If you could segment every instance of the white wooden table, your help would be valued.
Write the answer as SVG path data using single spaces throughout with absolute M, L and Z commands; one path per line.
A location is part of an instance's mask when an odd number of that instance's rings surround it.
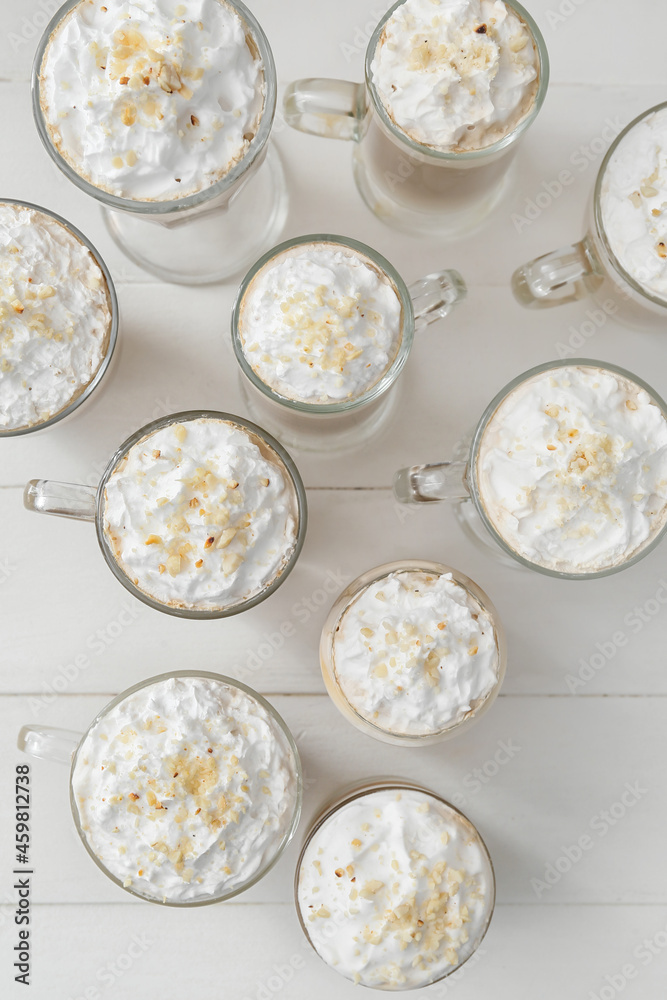
M 4 32 L 0 42 L 0 195 L 34 201 L 61 213 L 94 239 L 116 279 L 122 311 L 122 354 L 111 385 L 71 423 L 0 446 L 0 740 L 0 996 L 26 995 L 13 981 L 13 774 L 22 759 L 14 745 L 20 724 L 33 721 L 81 730 L 112 695 L 146 676 L 181 667 L 217 670 L 246 680 L 271 699 L 296 734 L 307 776 L 303 825 L 276 870 L 237 902 L 182 912 L 133 901 L 105 879 L 86 856 L 70 821 L 66 767 L 33 762 L 33 999 L 38 1000 L 180 1000 L 181 996 L 238 1000 L 342 1000 L 355 990 L 308 950 L 291 902 L 294 864 L 306 821 L 339 784 L 373 774 L 397 774 L 422 781 L 462 805 L 488 841 L 498 876 L 498 907 L 479 955 L 456 977 L 419 995 L 426 997 L 562 1000 L 658 1000 L 667 983 L 667 867 L 665 863 L 667 714 L 667 566 L 665 545 L 634 568 L 606 580 L 576 584 L 503 568 L 471 547 L 445 506 L 405 514 L 390 498 L 391 474 L 401 465 L 443 459 L 503 383 L 532 365 L 551 359 L 586 319 L 587 302 L 537 314 L 522 310 L 511 297 L 508 277 L 520 262 L 581 237 L 584 207 L 605 147 L 601 137 L 608 119 L 620 126 L 664 98 L 666 6 L 652 0 L 531 0 L 552 56 L 552 85 L 543 110 L 522 147 L 519 186 L 482 233 L 453 245 L 395 235 L 365 210 L 352 182 L 349 145 L 299 135 L 278 122 L 276 138 L 288 172 L 292 201 L 285 237 L 330 229 L 373 244 L 410 280 L 444 266 L 456 266 L 469 282 L 469 299 L 448 319 L 421 335 L 407 368 L 402 415 L 367 454 L 349 459 L 296 456 L 308 488 L 312 522 L 301 560 L 286 584 L 264 605 L 229 621 L 202 623 L 173 620 L 132 601 L 105 568 L 91 526 L 26 513 L 20 495 L 26 479 L 43 476 L 94 484 L 112 451 L 130 432 L 160 413 L 196 406 L 243 412 L 228 331 L 235 284 L 192 290 L 161 284 L 128 263 L 109 240 L 95 204 L 58 173 L 41 147 L 30 116 L 29 71 L 47 0 L 0 0 Z M 481 723 L 453 742 L 425 749 L 388 748 L 358 733 L 345 722 L 325 695 L 316 654 L 327 579 L 348 579 L 383 561 L 412 556 L 440 559 L 468 573 L 490 593 L 508 626 L 511 659 L 502 695 Z M 274 49 L 281 83 L 316 74 L 361 79 L 364 40 L 384 9 L 380 0 L 252 0 Z M 627 366 L 667 395 L 667 339 L 624 330 L 611 319 L 586 344 L 584 354 Z M 565 168 L 575 181 L 520 233 L 512 221 Z M 296 633 L 270 653 L 267 644 L 288 620 Z M 588 846 L 576 864 L 563 860 L 584 835 Z M 502 742 L 516 748 L 502 767 L 493 760 Z M 616 649 L 611 636 L 620 629 L 628 641 Z

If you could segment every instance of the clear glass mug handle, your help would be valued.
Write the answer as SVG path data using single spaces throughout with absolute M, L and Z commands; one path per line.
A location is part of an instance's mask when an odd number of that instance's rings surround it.
M 470 493 L 467 483 L 468 462 L 448 462 L 436 464 L 415 466 L 399 470 L 394 476 L 393 489 L 396 500 L 402 504 L 419 504 L 442 501 L 457 501 L 469 499 Z
M 96 509 L 97 489 L 89 486 L 65 483 L 47 480 L 31 480 L 24 489 L 24 505 L 26 509 L 41 513 L 45 513 L 88 521 L 94 521 L 96 516 Z
M 597 290 L 604 280 L 592 242 L 587 237 L 580 242 L 539 257 L 517 269 L 512 276 L 512 289 L 517 300 L 527 308 L 547 308 L 576 301 L 586 297 Z
M 445 270 L 425 276 L 413 283 L 408 289 L 413 303 L 414 313 L 415 329 L 420 330 L 441 318 L 447 316 L 453 306 L 465 299 L 467 292 L 467 287 L 463 278 L 457 270 Z
M 18 748 L 29 756 L 69 764 L 81 740 L 81 734 L 68 730 L 52 727 L 39 727 L 27 725 L 22 727 L 19 733 L 17 741 Z
M 289 85 L 284 95 L 283 110 L 287 124 L 299 131 L 324 137 L 357 141 L 362 135 L 367 106 L 365 85 L 341 80 L 310 78 L 296 81 Z

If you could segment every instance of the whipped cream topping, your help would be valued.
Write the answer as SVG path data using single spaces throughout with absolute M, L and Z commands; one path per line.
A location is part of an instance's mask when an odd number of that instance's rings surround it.
M 310 403 L 327 403 L 348 401 L 362 396 L 383 376 L 394 360 L 402 338 L 402 305 L 394 286 L 386 274 L 368 259 L 347 247 L 329 243 L 314 243 L 301 245 L 277 255 L 264 266 L 251 282 L 241 304 L 239 331 L 244 353 L 251 367 L 263 382 L 278 393 L 288 398 Z
M 466 819 L 428 793 L 407 788 L 375 790 L 339 807 L 314 834 L 303 856 L 298 877 L 298 903 L 309 939 L 323 960 L 348 979 L 368 987 L 403 990 L 422 987 L 451 972 L 473 954 L 485 932 L 494 895 L 494 880 L 488 857 L 476 831 Z
M 613 253 L 624 268 L 647 292 L 667 301 L 667 109 L 663 109 L 644 118 L 621 140 L 609 161 L 602 180 L 600 202 L 603 225 Z
M 247 26 L 225 0 L 81 0 L 54 30 L 42 62 L 40 81 L 40 102 L 49 134 L 58 151 L 76 172 L 98 188 L 123 198 L 143 201 L 179 199 L 208 187 L 224 176 L 244 156 L 258 128 L 264 102 L 265 83 L 262 64 Z
M 158 901 L 185 903 L 214 898 L 240 888 L 271 861 L 289 832 L 297 800 L 297 763 L 283 731 L 260 703 L 240 689 L 207 677 L 175 677 L 148 685 L 125 698 L 90 729 L 79 748 L 72 776 L 72 787 L 81 827 L 90 849 L 111 874 L 138 893 Z
M 476 472 L 481 500 L 494 527 L 512 549 L 529 561 L 557 571 L 579 574 L 620 566 L 653 539 L 667 518 L 667 419 L 645 391 L 632 381 L 600 367 L 564 366 L 534 376 L 513 390 L 497 409 L 484 432 L 479 449 Z
M 277 455 L 258 438 L 231 422 L 212 418 L 199 418 L 182 423 L 173 423 L 144 437 L 130 449 L 110 475 L 105 488 L 104 533 L 121 569 L 138 588 L 163 604 L 196 609 L 222 609 L 241 603 L 264 590 L 282 572 L 295 547 L 297 508 L 293 484 Z
M 498 683 L 498 645 L 493 621 L 470 592 L 454 580 L 451 573 L 436 574 L 423 571 L 405 571 L 391 573 L 367 586 L 353 600 L 341 617 L 333 637 L 333 664 L 335 676 L 346 701 L 364 719 L 391 733 L 417 735 L 435 733 L 456 725 L 478 708 Z
M 112 321 L 110 297 L 105 277 L 96 259 L 71 231 L 51 217 L 38 211 L 10 203 L 0 203 L 0 431 L 35 426 L 49 419 L 67 407 L 94 379 L 107 353 Z
M 513 130 L 531 110 L 538 90 L 539 60 L 532 33 L 510 6 L 498 0 L 406 0 L 387 21 L 371 66 L 372 78 L 387 113 L 398 127 L 416 142 L 446 151 L 461 151 L 481 149 L 494 143 Z

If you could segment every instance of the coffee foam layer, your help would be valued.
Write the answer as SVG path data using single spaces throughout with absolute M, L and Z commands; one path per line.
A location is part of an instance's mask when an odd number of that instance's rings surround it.
M 107 353 L 112 321 L 110 295 L 103 271 L 89 250 L 63 225 L 46 214 L 22 206 L 0 202 L 0 431 L 36 426 L 58 414 L 80 395 L 95 377 Z
M 283 571 L 293 551 L 297 532 L 295 491 L 284 466 L 263 443 L 241 427 L 220 419 L 198 418 L 182 423 L 172 423 L 137 442 L 111 473 L 105 488 L 104 523 L 105 537 L 121 569 L 140 590 L 167 606 L 217 611 L 243 602 L 265 590 Z
M 621 141 L 609 160 L 602 181 L 600 203 L 603 225 L 613 253 L 632 278 L 651 294 L 667 302 L 667 109 L 662 109 L 648 116 L 637 124 Z
M 645 390 L 627 378 L 602 368 L 567 366 L 538 374 L 513 390 L 498 407 L 483 433 L 476 468 L 479 495 L 488 516 L 501 537 L 523 558 L 549 569 L 569 573 L 595 572 L 621 565 L 651 541 L 664 524 L 667 516 L 667 419 Z
M 40 81 L 40 102 L 48 130 L 56 148 L 78 174 L 104 191 L 129 200 L 175 200 L 212 186 L 243 158 L 257 130 L 264 103 L 265 84 L 263 68 L 248 29 L 234 9 L 222 0 L 83 0 L 66 15 L 52 34 L 42 62 Z
M 390 573 L 366 587 L 345 610 L 334 633 L 333 648 L 335 676 L 348 703 L 363 718 L 388 732 L 409 735 L 426 735 L 439 732 L 461 722 L 479 707 L 498 683 L 498 655 L 497 638 L 493 622 L 470 592 L 454 580 L 451 573 L 441 574 L 419 571 Z
M 366 258 L 346 247 L 328 243 L 314 243 L 295 247 L 270 260 L 253 279 L 243 298 L 239 327 L 244 354 L 250 366 L 264 383 L 284 397 L 309 403 L 330 403 L 351 401 L 363 395 L 383 376 L 394 360 L 402 338 L 402 305 L 394 286 L 386 275 Z
M 539 82 L 539 59 L 534 38 L 527 25 L 502 0 L 407 0 L 394 11 L 386 23 L 371 66 L 372 78 L 386 111 L 397 127 L 418 143 L 446 151 L 458 152 L 485 148 L 512 132 L 534 105 Z
M 271 860 L 289 831 L 297 796 L 297 765 L 284 733 L 262 705 L 242 690 L 210 678 L 178 677 L 152 683 L 122 700 L 91 728 L 79 748 L 72 777 L 72 788 L 83 834 L 93 854 L 124 886 L 155 900 L 182 903 L 204 901 L 238 889 Z
M 493 874 L 485 851 L 474 829 L 449 807 L 423 791 L 385 789 L 365 794 L 344 805 L 327 818 L 312 837 L 302 859 L 298 879 L 298 903 L 307 934 L 319 955 L 340 974 L 360 985 L 388 990 L 420 988 L 454 970 L 472 954 L 483 936 L 493 901 Z

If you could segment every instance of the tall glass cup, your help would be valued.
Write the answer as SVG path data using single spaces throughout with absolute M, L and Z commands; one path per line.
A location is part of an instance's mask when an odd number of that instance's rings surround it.
M 600 317 L 592 320 L 596 328 L 602 327 L 610 315 L 629 326 L 639 325 L 654 329 L 663 329 L 667 318 L 667 300 L 652 293 L 625 269 L 614 252 L 605 228 L 601 200 L 606 171 L 620 144 L 637 125 L 656 113 L 667 109 L 667 101 L 639 115 L 618 135 L 608 150 L 599 170 L 587 211 L 587 232 L 580 242 L 541 256 L 518 268 L 511 279 L 515 298 L 524 306 L 533 309 L 549 308 L 592 296 L 599 307 Z
M 177 200 L 141 201 L 115 196 L 99 188 L 77 173 L 59 151 L 46 124 L 41 104 L 41 75 L 44 56 L 51 37 L 60 23 L 81 0 L 66 0 L 47 26 L 38 46 L 32 71 L 32 101 L 34 118 L 40 138 L 48 153 L 63 173 L 80 189 L 100 202 L 105 223 L 116 244 L 137 265 L 166 281 L 193 285 L 217 282 L 240 272 L 279 237 L 287 215 L 287 190 L 278 151 L 268 144 L 275 114 L 277 86 L 275 64 L 268 40 L 256 18 L 240 0 L 224 0 L 239 16 L 245 26 L 248 45 L 261 61 L 265 82 L 264 106 L 256 134 L 242 159 L 214 184 L 186 197 Z
M 474 229 L 499 204 L 509 187 L 509 170 L 519 141 L 538 115 L 547 93 L 549 77 L 549 59 L 544 38 L 530 14 L 515 0 L 506 4 L 525 24 L 533 38 L 539 64 L 539 83 L 533 106 L 516 127 L 490 146 L 477 150 L 454 152 L 443 151 L 414 141 L 391 120 L 374 83 L 371 66 L 387 21 L 404 0 L 399 0 L 391 6 L 374 31 L 366 50 L 364 83 L 312 78 L 296 81 L 288 87 L 283 101 L 287 123 L 301 131 L 324 137 L 354 141 L 353 170 L 357 187 L 367 206 L 388 225 L 413 234 L 453 237 Z
M 330 451 L 360 446 L 382 429 L 390 417 L 396 401 L 396 382 L 410 354 L 415 332 L 448 315 L 453 306 L 464 299 L 467 293 L 465 282 L 456 270 L 445 270 L 428 275 L 408 286 L 392 264 L 371 247 L 350 238 L 327 234 L 313 234 L 290 240 L 275 247 L 257 261 L 242 281 L 232 312 L 232 343 L 241 371 L 241 388 L 251 416 L 288 446 L 305 450 Z M 247 293 L 259 272 L 279 256 L 312 244 L 332 245 L 360 256 L 392 286 L 401 304 L 401 332 L 398 349 L 388 368 L 377 382 L 356 398 L 332 403 L 307 402 L 288 398 L 265 383 L 249 363 L 243 344 L 243 308 Z
M 503 402 L 516 390 L 540 374 L 566 367 L 594 368 L 615 374 L 643 389 L 667 420 L 667 405 L 655 391 L 637 376 L 617 366 L 588 359 L 563 359 L 538 366 L 518 376 L 502 389 L 486 408 L 472 434 L 463 439 L 457 446 L 452 461 L 435 464 L 415 466 L 397 471 L 394 480 L 394 495 L 400 503 L 418 505 L 449 500 L 455 504 L 455 515 L 467 536 L 477 545 L 508 566 L 521 566 L 559 579 L 578 580 L 604 577 L 628 568 L 643 558 L 659 544 L 667 532 L 667 520 L 636 550 L 620 562 L 598 570 L 571 572 L 554 569 L 531 560 L 518 552 L 500 532 L 488 512 L 480 482 L 478 458 L 488 425 Z
M 204 671 L 177 671 L 149 678 L 121 693 L 106 705 L 91 722 L 84 734 L 60 728 L 26 725 L 19 731 L 18 748 L 31 757 L 70 765 L 70 805 L 75 828 L 86 850 L 99 869 L 115 884 L 137 898 L 162 905 L 186 908 L 220 902 L 238 895 L 254 885 L 274 867 L 292 838 L 298 825 L 301 810 L 303 785 L 300 758 L 293 736 L 282 718 L 271 704 L 255 691 L 239 681 L 222 675 Z M 228 891 L 196 900 L 186 901 L 171 901 L 157 897 L 123 882 L 107 868 L 91 847 L 86 834 L 73 784 L 73 779 L 80 751 L 96 725 L 124 701 L 143 689 L 172 679 L 195 678 L 222 684 L 257 702 L 262 710 L 269 716 L 274 727 L 281 733 L 292 759 L 296 785 L 291 814 L 283 836 L 250 878 Z

